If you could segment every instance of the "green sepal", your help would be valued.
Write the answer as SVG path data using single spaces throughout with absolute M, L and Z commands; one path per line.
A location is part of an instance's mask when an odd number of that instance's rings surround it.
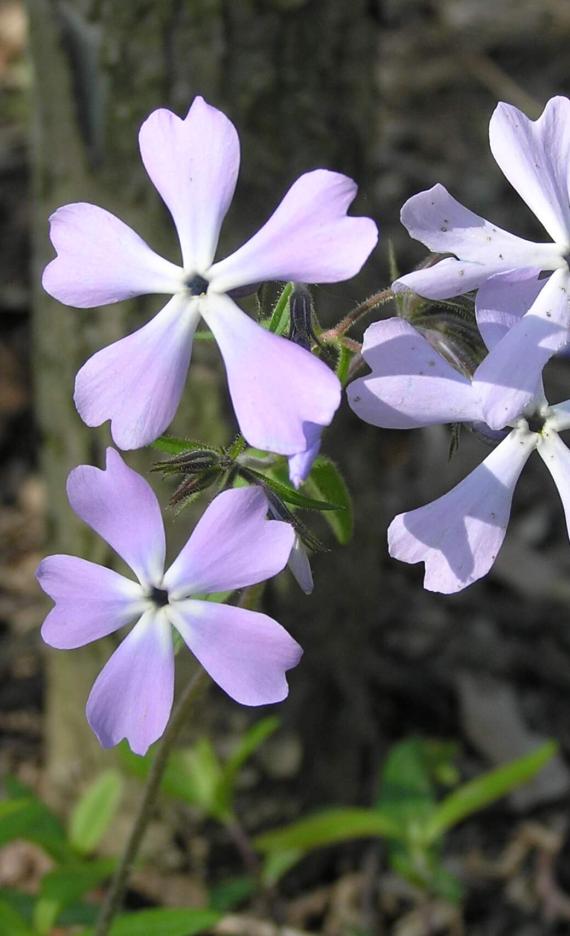
M 240 467 L 240 472 L 246 480 L 252 479 L 257 483 L 265 485 L 277 494 L 284 501 L 301 509 L 325 511 L 337 511 L 346 509 L 344 505 L 308 497 L 300 493 L 293 488 L 279 481 L 274 478 L 248 467 Z
M 343 388 L 346 384 L 348 379 L 350 364 L 354 354 L 355 353 L 340 342 L 337 346 L 337 360 L 335 370 L 337 376 Z
M 290 320 L 289 303 L 290 298 L 293 288 L 293 283 L 288 282 L 284 287 L 277 301 L 272 314 L 266 326 L 270 332 L 282 336 L 289 327 Z
M 156 449 L 164 453 L 176 456 L 198 449 L 202 449 L 219 453 L 220 449 L 199 441 L 184 439 L 180 437 L 162 435 L 151 443 L 151 447 Z

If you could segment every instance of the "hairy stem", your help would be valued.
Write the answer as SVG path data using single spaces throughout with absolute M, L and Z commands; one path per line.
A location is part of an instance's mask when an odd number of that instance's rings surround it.
M 132 869 L 154 809 L 156 799 L 171 750 L 187 718 L 189 712 L 197 696 L 207 680 L 207 673 L 200 667 L 189 682 L 179 699 L 167 728 L 161 740 L 147 780 L 142 800 L 129 837 L 100 913 L 95 930 L 95 936 L 107 936 L 114 918 L 120 908 Z
M 322 333 L 319 337 L 320 341 L 325 343 L 332 342 L 346 334 L 354 324 L 375 308 L 388 302 L 394 298 L 394 294 L 390 288 L 388 288 L 375 293 L 359 304 L 344 317 L 336 326 Z

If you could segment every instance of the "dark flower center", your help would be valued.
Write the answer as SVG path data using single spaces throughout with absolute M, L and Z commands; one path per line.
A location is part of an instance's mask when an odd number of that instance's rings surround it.
M 538 414 L 534 414 L 525 418 L 528 425 L 529 431 L 537 433 L 541 433 L 544 427 L 546 421 L 544 417 L 543 417 Z
M 185 287 L 192 296 L 199 296 L 207 291 L 209 284 L 208 280 L 202 276 L 197 274 L 196 275 L 189 277 L 185 281 Z
M 165 606 L 169 603 L 169 595 L 167 590 L 153 586 L 150 590 L 149 594 L 149 598 L 157 608 L 161 608 Z

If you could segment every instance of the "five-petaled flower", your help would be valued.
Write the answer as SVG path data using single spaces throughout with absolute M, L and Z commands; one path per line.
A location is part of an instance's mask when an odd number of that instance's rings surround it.
M 141 157 L 150 178 L 172 214 L 183 254 L 181 267 L 160 257 L 132 230 L 111 213 L 88 203 L 71 204 L 57 210 L 51 218 L 51 237 L 58 255 L 46 268 L 42 282 L 47 292 L 69 306 L 94 307 L 144 294 L 165 293 L 173 297 L 146 326 L 93 355 L 77 374 L 74 400 L 86 425 L 97 426 L 110 419 L 113 439 L 121 449 L 134 449 L 151 442 L 169 426 L 180 400 L 190 360 L 193 335 L 201 316 L 214 334 L 225 363 L 230 394 L 241 431 L 251 445 L 288 456 L 314 447 L 323 426 L 329 425 L 340 401 L 340 384 L 333 372 L 320 360 L 301 347 L 262 328 L 238 307 L 228 293 L 269 279 L 335 283 L 356 275 L 378 240 L 374 221 L 345 214 L 356 193 L 356 184 L 344 175 L 320 169 L 302 175 L 291 187 L 272 216 L 254 236 L 226 259 L 213 262 L 222 222 L 232 200 L 239 167 L 239 143 L 236 130 L 227 117 L 198 96 L 183 120 L 164 108 L 153 112 L 142 126 L 139 138 Z
M 444 299 L 477 289 L 477 316 L 481 330 L 511 325 L 475 373 L 474 382 L 479 389 L 483 417 L 488 425 L 497 430 L 513 421 L 539 390 L 542 370 L 549 359 L 567 345 L 570 335 L 570 269 L 570 100 L 561 96 L 550 100 L 539 120 L 531 121 L 515 107 L 500 102 L 490 121 L 490 146 L 499 167 L 553 239 L 552 243 L 533 243 L 506 232 L 463 207 L 440 185 L 411 197 L 402 208 L 401 219 L 410 234 L 436 253 L 452 253 L 456 258 L 446 258 L 431 267 L 400 277 L 394 285 L 395 290 L 410 289 L 427 298 Z M 496 387 L 503 387 L 502 395 L 497 394 Z
M 542 457 L 558 488 L 570 532 L 570 452 L 557 433 L 570 427 L 570 400 L 552 407 L 548 406 L 541 388 L 530 403 L 510 421 L 511 430 L 483 462 L 451 491 L 428 505 L 397 516 L 390 525 L 388 536 L 390 555 L 410 563 L 425 562 L 425 588 L 444 593 L 457 592 L 484 576 L 492 566 L 505 537 L 515 485 L 526 461 L 534 450 Z M 409 322 L 399 318 L 394 318 L 369 326 L 364 338 L 363 355 L 372 373 L 351 383 L 347 397 L 353 410 L 365 421 L 384 428 L 407 429 L 442 423 L 484 422 L 482 402 L 478 386 L 450 365 Z M 490 353 L 503 338 L 509 325 L 495 323 L 495 328 L 486 336 Z M 494 392 L 498 404 L 505 391 L 498 386 Z
M 106 664 L 92 688 L 87 705 L 87 719 L 103 746 L 113 746 L 126 737 L 133 751 L 141 755 L 163 733 L 171 711 L 174 687 L 173 627 L 215 682 L 235 700 L 246 705 L 262 705 L 283 700 L 289 691 L 284 673 L 298 663 L 303 650 L 281 625 L 264 614 L 196 597 L 240 588 L 266 580 L 284 569 L 294 544 L 294 530 L 288 523 L 266 519 L 268 503 L 260 487 L 226 490 L 211 502 L 175 561 L 165 570 L 165 537 L 159 504 L 148 482 L 127 466 L 116 451 L 108 448 L 106 470 L 81 465 L 70 473 L 67 486 L 69 501 L 76 514 L 103 537 L 132 569 L 137 582 L 85 559 L 64 555 L 49 556 L 41 562 L 36 575 L 42 588 L 56 603 L 42 626 L 42 636 L 49 645 L 62 649 L 77 648 L 134 623 L 133 627 Z

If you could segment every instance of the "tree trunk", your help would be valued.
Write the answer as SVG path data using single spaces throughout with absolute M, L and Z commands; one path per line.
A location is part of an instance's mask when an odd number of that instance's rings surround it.
M 182 115 L 198 92 L 234 118 L 242 138 L 243 170 L 236 202 L 224 229 L 222 248 L 235 245 L 271 212 L 286 186 L 301 172 L 322 165 L 366 179 L 371 163 L 370 137 L 374 135 L 374 21 L 366 2 L 282 0 L 236 3 L 231 0 L 130 0 L 124 3 L 29 0 L 34 84 L 34 318 L 37 415 L 42 441 L 42 465 L 48 488 L 49 520 L 49 552 L 77 553 L 96 561 L 113 561 L 107 550 L 73 515 L 64 493 L 67 472 L 79 463 L 102 464 L 104 447 L 110 440 L 108 429 L 88 430 L 77 416 L 72 400 L 74 378 L 80 364 L 92 353 L 133 328 L 156 308 L 156 300 L 140 300 L 99 311 L 70 309 L 49 298 L 40 287 L 41 271 L 53 254 L 47 236 L 47 216 L 60 205 L 72 201 L 89 201 L 104 206 L 134 226 L 159 252 L 176 259 L 173 229 L 141 166 L 136 146 L 136 129 L 154 106 L 169 106 Z M 47 650 L 47 766 L 52 785 L 62 793 L 106 760 L 84 720 L 84 705 L 90 685 L 113 646 L 110 639 L 71 653 Z M 212 348 L 200 346 L 194 356 L 189 386 L 176 426 L 191 436 L 219 442 L 229 438 L 225 385 Z M 145 465 L 146 455 L 129 455 L 129 464 Z M 185 517 L 174 532 L 181 539 L 189 524 Z M 343 290 L 334 287 L 334 301 L 343 306 Z

